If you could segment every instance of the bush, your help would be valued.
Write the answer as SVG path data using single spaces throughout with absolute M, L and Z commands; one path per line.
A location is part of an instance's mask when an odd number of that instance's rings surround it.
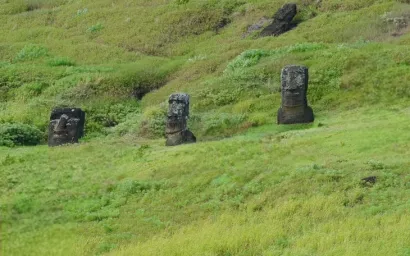
M 26 10 L 27 11 L 31 11 L 44 8 L 54 8 L 64 4 L 68 1 L 66 0 L 25 0 Z
M 166 114 L 166 109 L 165 105 L 162 104 L 158 106 L 154 106 L 147 108 L 143 114 L 140 126 L 139 135 L 148 138 L 158 138 L 163 137 L 165 136 Z
M 16 99 L 24 100 L 31 99 L 35 97 L 40 95 L 45 89 L 49 87 L 49 84 L 42 82 L 31 82 L 33 83 L 28 83 L 23 85 L 16 89 L 15 89 L 9 93 L 9 96 L 11 96 Z
M 48 49 L 43 46 L 39 45 L 29 44 L 31 45 L 27 45 L 19 52 L 15 58 L 15 61 L 20 61 L 33 60 L 38 58 L 43 57 L 48 55 Z
M 124 101 L 120 103 L 111 102 L 107 101 L 107 102 L 94 103 L 90 106 L 83 107 L 87 113 L 87 117 L 86 130 L 87 134 L 94 133 L 103 133 L 106 128 L 114 127 L 121 123 L 127 121 L 127 117 L 129 114 L 138 113 L 140 111 L 138 103 L 134 101 Z
M 177 0 L 175 1 L 177 5 L 183 5 L 188 3 L 190 1 L 188 0 Z
M 101 31 L 104 27 L 102 24 L 98 23 L 99 24 L 93 25 L 87 29 L 87 32 L 94 33 Z
M 138 113 L 129 113 L 131 114 L 127 115 L 126 120 L 125 122 L 121 123 L 112 129 L 110 130 L 113 134 L 118 136 L 122 136 L 126 134 L 139 134 L 139 132 L 141 124 L 142 114 Z
M 75 62 L 65 57 L 56 57 L 52 59 L 51 58 L 48 62 L 48 65 L 53 67 L 62 66 L 75 66 Z
M 100 89 L 111 94 L 120 94 L 131 95 L 139 100 L 143 98 L 147 93 L 164 86 L 167 82 L 170 75 L 177 71 L 184 61 L 180 60 L 171 60 L 160 58 L 146 58 L 135 63 L 118 65 L 117 67 L 117 71 L 111 74 L 108 78 L 104 80 Z
M 6 146 L 10 147 L 19 145 L 24 146 L 35 145 L 40 144 L 43 139 L 43 133 L 36 128 L 29 125 L 23 124 L 0 124 L 0 146 Z
M 253 66 L 259 63 L 259 62 L 263 57 L 267 57 L 278 58 L 284 56 L 286 56 L 291 53 L 298 53 L 311 52 L 327 48 L 323 44 L 313 43 L 299 43 L 297 44 L 288 46 L 280 48 L 274 50 L 254 49 L 247 50 L 242 53 L 230 62 L 228 64 L 224 72 L 226 74 L 230 72 L 243 70 L 245 68 Z
M 236 132 L 242 128 L 247 116 L 243 114 L 223 113 L 203 113 L 201 116 L 193 114 L 191 114 L 191 118 L 189 120 L 189 124 L 190 130 L 194 132 L 196 135 L 209 136 L 209 137 L 216 136 L 228 136 L 234 132 Z

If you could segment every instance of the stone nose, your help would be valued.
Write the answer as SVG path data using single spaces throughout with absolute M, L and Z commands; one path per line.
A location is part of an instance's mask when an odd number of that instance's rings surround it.
M 56 126 L 55 127 L 54 131 L 56 132 L 60 132 L 65 131 L 67 127 L 68 117 L 67 115 L 62 115 L 59 120 Z

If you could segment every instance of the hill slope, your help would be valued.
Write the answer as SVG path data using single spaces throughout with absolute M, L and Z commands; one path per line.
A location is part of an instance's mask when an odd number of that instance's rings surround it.
M 257 31 L 248 33 L 248 27 L 271 15 L 286 1 L 140 0 L 134 1 L 0 0 L 0 123 L 25 123 L 45 131 L 50 111 L 55 106 L 79 106 L 87 111 L 86 137 L 80 145 L 49 149 L 45 146 L 0 148 L 0 250 L 5 255 L 91 255 L 108 253 L 121 255 L 410 255 L 410 198 L 408 110 L 410 62 L 407 28 L 410 6 L 396 1 L 299 1 L 298 27 L 279 37 L 258 38 Z M 309 125 L 277 126 L 275 122 L 280 100 L 280 69 L 287 64 L 303 64 L 309 67 L 310 79 L 308 99 L 316 114 L 316 123 Z M 192 96 L 190 127 L 201 143 L 172 148 L 163 147 L 164 113 L 168 94 L 183 90 Z M 378 176 L 375 184 L 362 184 L 361 177 Z

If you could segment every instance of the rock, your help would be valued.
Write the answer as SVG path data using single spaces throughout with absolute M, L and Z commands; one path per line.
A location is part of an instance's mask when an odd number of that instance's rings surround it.
M 297 12 L 297 8 L 296 4 L 292 3 L 288 3 L 290 4 L 285 4 L 282 8 L 281 7 L 273 17 L 273 22 L 262 30 L 260 36 L 278 36 L 290 30 L 296 26 L 292 22 L 293 18 L 296 16 Z
M 196 138 L 192 132 L 188 130 L 187 130 L 172 134 L 167 134 L 167 137 L 166 146 L 175 146 L 183 144 L 194 143 L 196 142 Z
M 314 116 L 313 111 L 308 105 L 306 96 L 308 88 L 308 67 L 291 65 L 282 69 L 281 80 L 282 86 L 281 90 L 282 98 L 282 102 L 281 106 L 278 111 L 278 116 L 277 120 L 278 124 L 288 124 L 309 123 L 314 121 Z
M 255 31 L 256 31 L 262 28 L 267 24 L 272 23 L 273 19 L 269 19 L 265 17 L 262 17 L 259 21 L 254 24 L 248 26 L 247 30 L 242 36 L 242 38 L 245 38 Z
M 84 133 L 85 117 L 85 112 L 78 108 L 59 108 L 53 110 L 50 117 L 50 121 L 48 131 L 48 144 L 50 147 L 63 145 L 66 144 L 78 143 L 79 138 L 83 137 Z
M 296 15 L 297 13 L 297 5 L 293 3 L 289 3 L 282 6 L 273 17 L 273 19 L 279 21 L 288 22 L 290 23 Z
M 377 177 L 375 176 L 368 176 L 370 177 L 366 177 L 361 179 L 362 183 L 373 184 L 375 184 L 377 180 Z
M 184 93 L 176 93 L 169 96 L 169 107 L 167 116 L 166 129 L 165 133 L 167 138 L 166 142 L 166 146 L 174 146 L 182 144 L 191 143 L 196 143 L 196 138 L 192 132 L 187 129 L 187 122 L 189 115 L 189 95 Z
M 220 33 L 218 32 L 225 27 L 232 22 L 231 21 L 229 18 L 224 17 L 225 18 L 223 18 L 214 26 L 214 30 L 216 33 Z
M 410 14 L 406 13 L 403 13 L 399 16 L 391 12 L 387 12 L 381 16 L 381 18 L 386 28 L 385 28 L 390 35 L 394 37 L 399 37 L 409 32 L 410 16 Z
M 142 88 L 138 87 L 136 88 L 134 88 L 132 92 L 132 96 L 136 98 L 137 100 L 141 100 L 145 95 L 151 91 L 153 90 L 151 88 L 143 87 Z

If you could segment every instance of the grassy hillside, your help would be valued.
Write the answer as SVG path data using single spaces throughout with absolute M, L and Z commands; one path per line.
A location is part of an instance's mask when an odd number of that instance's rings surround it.
M 284 255 L 410 255 L 410 179 L 409 90 L 410 62 L 408 24 L 410 20 L 410 6 L 406 1 L 380 0 L 317 1 L 300 0 L 296 28 L 280 37 L 258 38 L 258 31 L 248 33 L 248 27 L 271 15 L 286 1 L 242 0 L 113 0 L 0 0 L 0 124 L 26 124 L 45 133 L 51 108 L 59 106 L 78 106 L 87 112 L 86 136 L 81 144 L 50 149 L 44 145 L 32 147 L 0 147 L 0 253 L 4 255 Z M 309 67 L 310 77 L 308 99 L 317 117 L 313 125 L 276 126 L 276 112 L 280 104 L 280 69 L 287 64 L 302 64 Z M 164 116 L 168 94 L 182 90 L 192 95 L 190 128 L 199 140 L 197 144 L 170 148 L 164 147 Z M 378 176 L 375 185 L 361 183 L 361 177 Z

